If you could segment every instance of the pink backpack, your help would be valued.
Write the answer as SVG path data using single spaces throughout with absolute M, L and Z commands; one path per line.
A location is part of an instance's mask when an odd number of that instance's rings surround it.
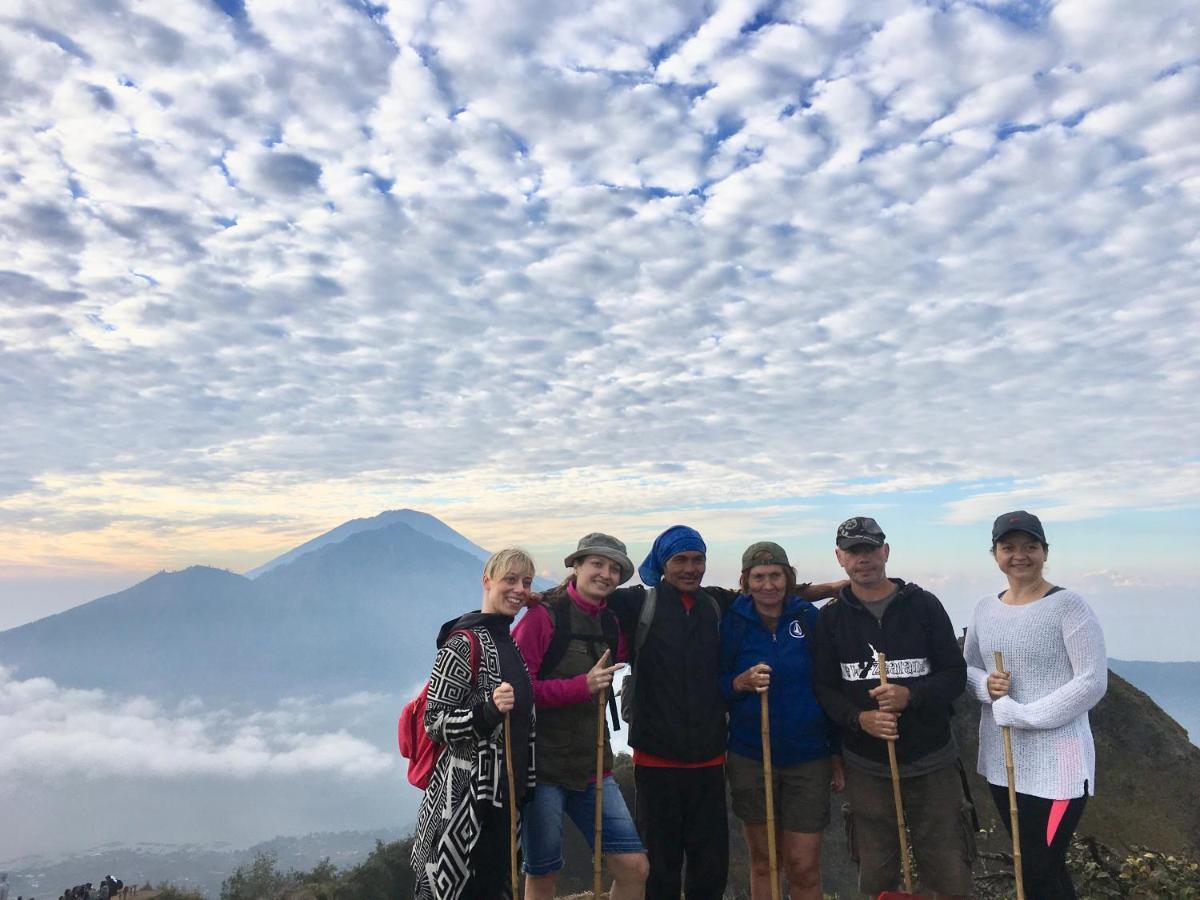
M 445 744 L 434 741 L 429 735 L 424 724 L 429 684 L 428 680 L 418 694 L 404 706 L 398 720 L 398 739 L 400 755 L 409 760 L 407 776 L 410 783 L 423 791 L 427 788 L 438 759 L 445 748 Z M 464 634 L 468 636 L 471 649 L 471 669 L 472 683 L 477 678 L 480 661 L 480 647 L 478 638 L 473 631 L 464 629 L 452 632 L 448 639 L 455 634 Z

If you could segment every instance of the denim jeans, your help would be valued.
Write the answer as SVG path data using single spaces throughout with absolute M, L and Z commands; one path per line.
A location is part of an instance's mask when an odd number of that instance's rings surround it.
M 539 783 L 523 809 L 523 827 L 522 842 L 526 872 L 533 875 L 546 875 L 560 870 L 565 865 L 562 857 L 564 813 L 575 823 L 590 847 L 594 847 L 595 784 L 590 784 L 585 790 L 575 791 L 556 785 Z M 612 776 L 608 775 L 603 779 L 602 853 L 641 853 L 645 851 L 619 788 Z

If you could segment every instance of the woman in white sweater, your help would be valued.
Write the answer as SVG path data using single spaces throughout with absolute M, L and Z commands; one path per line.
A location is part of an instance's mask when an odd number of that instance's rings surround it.
M 977 603 L 964 647 L 970 689 L 983 706 L 980 720 L 978 771 L 988 780 L 1000 817 L 1011 833 L 1007 780 L 1001 726 L 1011 727 L 1025 896 L 1031 900 L 1059 900 L 1076 896 L 1064 859 L 1089 794 L 1095 794 L 1095 752 L 1087 713 L 1104 695 L 1107 684 L 1107 660 L 1102 631 L 1095 615 L 1080 594 L 1051 584 L 1042 574 L 1049 550 L 1039 517 L 1021 510 L 998 516 L 992 529 L 992 553 L 1009 584 L 1006 591 L 984 597 Z M 994 672 L 994 651 L 1002 651 L 1005 672 Z

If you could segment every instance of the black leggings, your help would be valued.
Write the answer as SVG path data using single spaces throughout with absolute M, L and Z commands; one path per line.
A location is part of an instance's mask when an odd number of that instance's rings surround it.
M 478 807 L 481 830 L 477 843 L 472 849 L 469 859 L 471 874 L 460 896 L 460 900 L 505 900 L 512 897 L 509 834 L 509 813 L 507 807 L 495 807 L 486 802 Z
M 1065 861 L 1067 851 L 1086 804 L 1088 787 L 1085 782 L 1084 794 L 1067 802 L 1065 811 L 1048 841 L 1048 828 L 1055 801 L 1020 793 L 1016 794 L 1025 895 L 1030 900 L 1075 900 L 1076 895 Z M 1011 820 L 1007 787 L 989 784 L 994 802 L 1004 825 L 1011 835 Z

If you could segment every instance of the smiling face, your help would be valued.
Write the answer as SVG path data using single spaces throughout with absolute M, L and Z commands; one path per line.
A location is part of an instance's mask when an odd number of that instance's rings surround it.
M 1048 547 L 1031 534 L 1019 531 L 1012 531 L 1000 537 L 993 546 L 992 553 L 1000 570 L 1012 581 L 1037 581 L 1042 578 L 1043 568 L 1048 555 Z
M 500 574 L 482 576 L 483 594 L 482 613 L 497 613 L 512 617 L 516 615 L 529 599 L 533 577 L 533 571 L 509 569 Z
M 886 571 L 886 564 L 890 551 L 889 545 L 885 543 L 879 547 L 865 543 L 855 545 L 848 549 L 836 548 L 836 554 L 839 564 L 846 572 L 853 587 L 869 590 L 879 587 L 887 580 Z
M 781 564 L 753 566 L 746 574 L 747 590 L 751 595 L 758 610 L 770 614 L 777 614 L 786 596 L 788 584 L 787 574 Z
M 697 551 L 684 551 L 671 556 L 666 562 L 663 573 L 663 579 L 681 592 L 690 593 L 698 589 L 706 569 L 706 559 L 705 554 Z
M 621 583 L 622 573 L 620 565 L 615 561 L 599 555 L 589 555 L 575 562 L 574 568 L 576 589 L 583 598 L 595 604 L 603 602 L 616 588 Z

